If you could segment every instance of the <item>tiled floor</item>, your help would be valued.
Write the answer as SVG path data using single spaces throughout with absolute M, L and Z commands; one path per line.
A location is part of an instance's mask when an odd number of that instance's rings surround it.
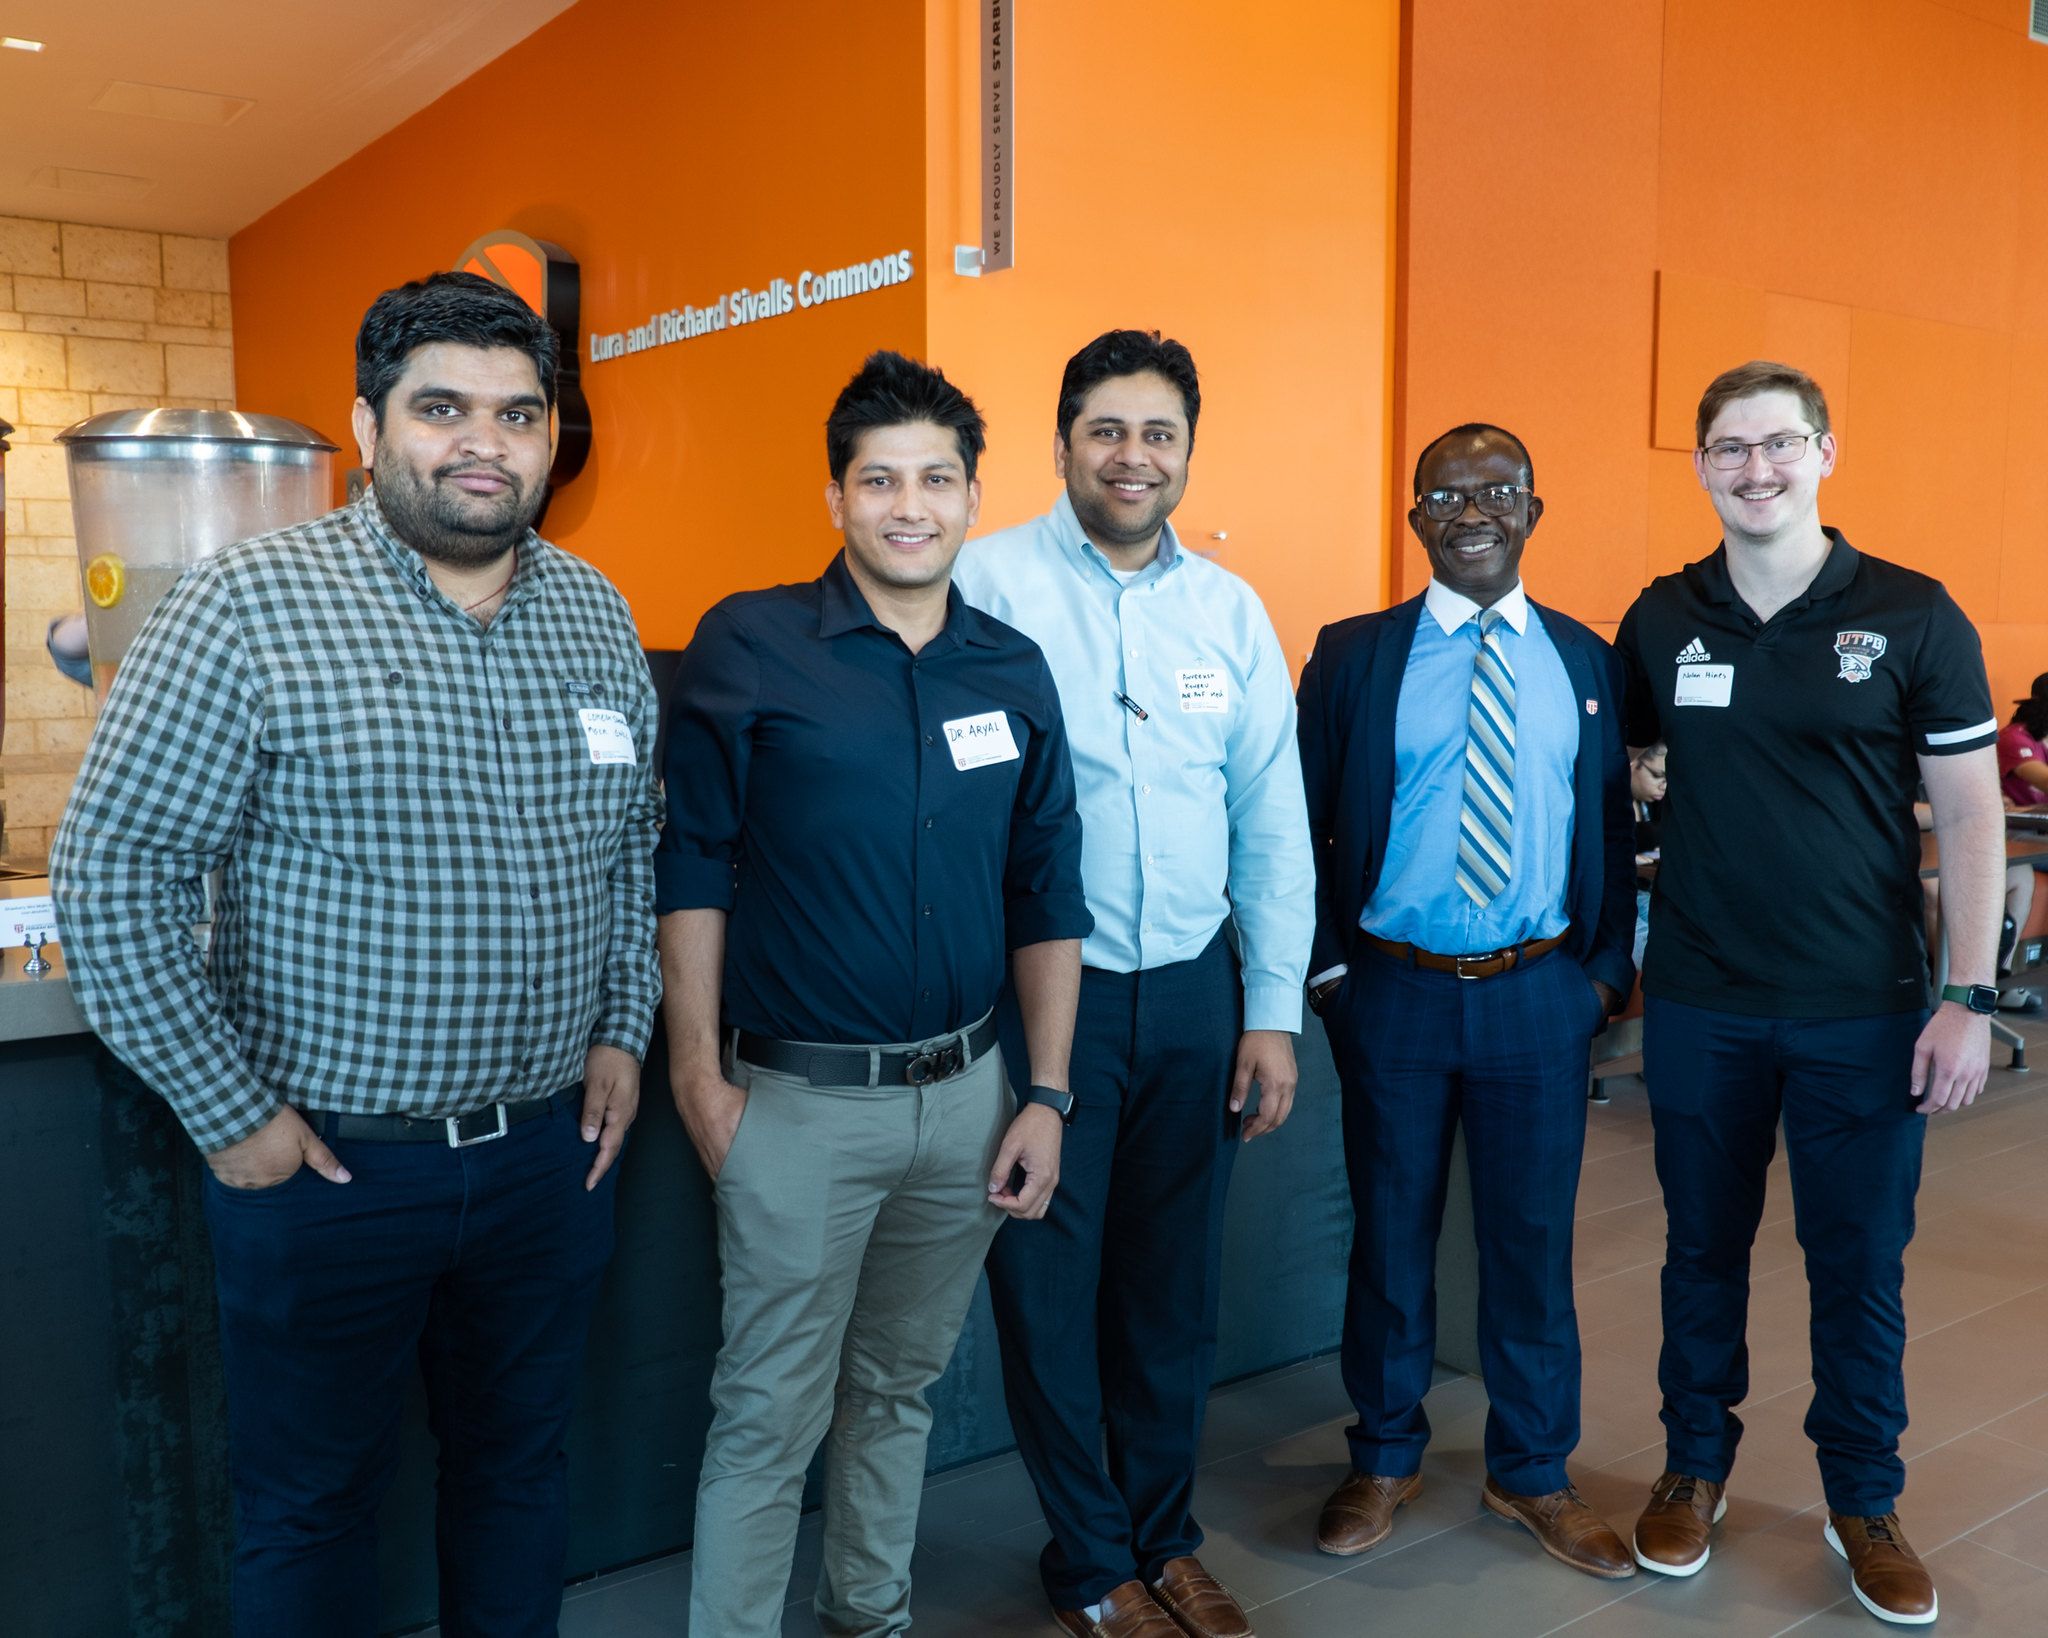
M 1445 1374 L 1428 1401 L 1434 1432 L 1423 1492 L 1382 1549 L 1352 1562 L 1318 1555 L 1309 1543 L 1320 1499 L 1343 1473 L 1345 1401 L 1332 1359 L 1222 1389 L 1212 1399 L 1197 1506 L 1209 1537 L 1203 1559 L 1250 1607 L 1260 1638 L 1399 1633 L 1445 1638 L 1662 1638 L 1666 1635 L 1872 1634 L 1883 1629 L 1850 1598 L 1844 1566 L 1822 1542 L 1819 1482 L 1801 1424 L 1809 1394 L 1805 1292 L 1781 1157 L 1756 1254 L 1751 1322 L 1753 1396 L 1743 1412 L 1748 1431 L 1710 1567 L 1691 1580 L 1594 1581 L 1544 1559 L 1529 1537 L 1479 1509 L 1484 1393 L 1476 1379 Z M 1944 1635 L 2048 1636 L 2048 1027 L 2034 1026 L 2040 1078 L 1995 1071 L 1983 1100 L 1931 1123 L 1917 1237 L 1908 1255 L 1909 1478 L 1901 1518 L 1939 1582 Z M 1641 1081 L 1615 1079 L 1612 1104 L 1591 1109 L 1578 1238 L 1579 1304 L 1585 1345 L 1584 1436 L 1574 1468 L 1587 1499 L 1625 1532 L 1662 1460 L 1654 1379 L 1662 1224 Z M 1043 1531 L 1029 1486 L 1013 1457 L 936 1477 L 923 1507 L 913 1606 L 917 1632 L 939 1638 L 1052 1633 L 1034 1571 Z M 574 1587 L 563 1610 L 563 1638 L 652 1638 L 685 1630 L 688 1554 Z M 816 1576 L 816 1517 L 805 1520 L 784 1634 L 816 1634 L 807 1601 Z

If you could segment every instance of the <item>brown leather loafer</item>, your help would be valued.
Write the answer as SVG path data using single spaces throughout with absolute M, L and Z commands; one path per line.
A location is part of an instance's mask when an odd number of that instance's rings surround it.
M 1060 1627 L 1075 1638 L 1183 1638 L 1183 1632 L 1140 1581 L 1134 1579 L 1113 1589 L 1101 1600 L 1099 1617 L 1092 1621 L 1080 1610 L 1055 1609 L 1053 1613 Z
M 1905 1538 L 1896 1513 L 1868 1517 L 1841 1515 L 1830 1510 L 1823 1537 L 1849 1563 L 1853 1593 L 1866 1610 L 1880 1619 L 1895 1624 L 1930 1624 L 1937 1618 L 1938 1602 L 1932 1579 Z
M 1158 1580 L 1151 1589 L 1152 1596 L 1189 1638 L 1254 1638 L 1252 1627 L 1235 1598 L 1191 1555 L 1167 1561 Z
M 1635 1527 L 1633 1540 L 1635 1561 L 1644 1568 L 1675 1577 L 1691 1576 L 1702 1568 L 1710 1555 L 1710 1532 L 1728 1510 L 1723 1484 L 1667 1471 L 1654 1483 L 1649 1501 Z
M 1616 1533 L 1586 1504 L 1573 1486 L 1533 1498 L 1508 1493 L 1489 1475 L 1481 1494 L 1485 1506 L 1498 1516 L 1525 1526 L 1548 1554 L 1575 1569 L 1603 1579 L 1626 1579 L 1637 1572 L 1630 1552 Z
M 1383 1541 L 1391 1532 L 1395 1510 L 1418 1497 L 1421 1487 L 1420 1474 L 1398 1477 L 1364 1474 L 1352 1471 L 1330 1496 L 1321 1510 L 1316 1531 L 1317 1549 L 1339 1557 L 1361 1554 Z

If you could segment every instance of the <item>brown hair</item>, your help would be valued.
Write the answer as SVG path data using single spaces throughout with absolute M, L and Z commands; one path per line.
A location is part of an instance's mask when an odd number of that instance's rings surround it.
M 1774 391 L 1787 391 L 1797 396 L 1816 434 L 1830 432 L 1830 422 L 1825 397 L 1818 383 L 1808 374 L 1790 365 L 1754 359 L 1720 374 L 1710 383 L 1700 399 L 1696 421 L 1696 442 L 1703 448 L 1709 428 L 1722 409 L 1736 400 Z

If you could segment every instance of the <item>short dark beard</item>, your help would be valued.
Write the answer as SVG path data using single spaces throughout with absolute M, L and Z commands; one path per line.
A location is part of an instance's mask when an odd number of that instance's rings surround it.
M 495 561 L 525 538 L 545 499 L 545 485 L 528 497 L 516 473 L 502 472 L 510 486 L 487 524 L 481 516 L 466 515 L 440 486 L 440 480 L 466 469 L 463 462 L 437 468 L 425 478 L 380 452 L 371 465 L 376 501 L 386 521 L 398 538 L 427 559 L 460 569 L 479 568 Z
M 1156 520 L 1148 526 L 1141 526 L 1133 530 L 1124 528 L 1105 507 L 1100 507 L 1075 495 L 1069 487 L 1069 497 L 1086 537 L 1100 548 L 1126 548 L 1139 546 L 1161 533 L 1171 514 L 1171 506 L 1161 510 Z

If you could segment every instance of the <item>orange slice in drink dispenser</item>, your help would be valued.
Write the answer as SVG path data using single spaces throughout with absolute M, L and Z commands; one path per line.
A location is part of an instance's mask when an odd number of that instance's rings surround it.
M 121 599 L 125 591 L 125 565 L 118 556 L 108 553 L 97 556 L 88 563 L 84 577 L 86 590 L 95 606 L 105 609 L 115 606 Z

